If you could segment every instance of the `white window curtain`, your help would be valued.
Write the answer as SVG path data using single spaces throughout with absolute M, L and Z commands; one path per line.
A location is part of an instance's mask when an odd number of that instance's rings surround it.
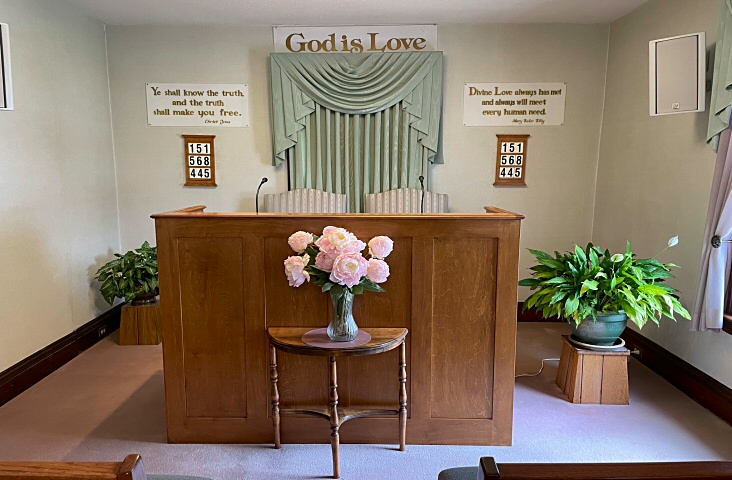
M 730 259 L 732 235 L 732 198 L 730 194 L 732 190 L 732 149 L 730 149 L 730 129 L 725 129 L 720 136 L 715 169 L 707 219 L 702 256 L 700 283 L 693 312 L 692 331 L 720 331 L 723 326 L 723 319 L 726 292 L 730 273 Z
M 707 142 L 717 153 L 717 157 L 708 210 L 702 257 L 700 281 L 692 317 L 692 331 L 721 331 L 724 323 L 725 299 L 729 281 L 732 240 L 732 200 L 730 196 L 732 189 L 732 151 L 730 151 L 730 116 L 732 112 L 732 0 L 722 0 L 715 56 L 714 72 L 707 138 Z

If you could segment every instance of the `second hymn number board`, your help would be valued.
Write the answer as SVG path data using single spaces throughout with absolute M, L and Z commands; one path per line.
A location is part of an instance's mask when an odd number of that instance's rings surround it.
M 497 147 L 496 172 L 494 186 L 526 186 L 525 179 L 525 175 L 527 148 L 529 135 L 497 135 L 498 138 Z
M 214 135 L 183 135 L 185 142 L 186 186 L 216 186 L 215 175 Z

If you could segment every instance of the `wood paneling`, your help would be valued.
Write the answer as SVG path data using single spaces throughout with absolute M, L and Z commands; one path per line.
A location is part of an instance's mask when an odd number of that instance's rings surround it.
M 407 442 L 415 444 L 511 444 L 518 266 L 518 245 L 521 216 L 502 211 L 485 214 L 398 215 L 250 214 L 206 213 L 199 209 L 155 215 L 159 255 L 168 435 L 170 442 L 261 443 L 273 441 L 266 327 L 324 327 L 330 322 L 330 299 L 315 286 L 288 287 L 282 264 L 291 253 L 286 239 L 298 229 L 318 233 L 328 225 L 344 226 L 363 240 L 386 234 L 395 240 L 395 251 L 388 257 L 391 273 L 384 293 L 368 293 L 357 297 L 353 313 L 360 327 L 401 327 L 410 329 L 406 350 L 408 405 Z M 346 408 L 392 406 L 399 403 L 399 358 L 396 350 L 367 359 L 354 357 L 338 360 L 339 404 Z M 328 363 L 323 359 L 280 353 L 278 357 L 280 403 L 283 408 L 323 405 L 327 401 Z M 398 436 L 398 422 L 377 418 L 361 418 L 344 426 L 340 433 L 342 443 L 393 443 Z M 327 443 L 331 439 L 315 418 L 288 417 L 282 420 L 282 443 Z
M 494 338 L 497 252 L 496 239 L 452 237 L 435 239 L 433 253 L 434 271 L 441 273 L 434 277 L 433 285 L 431 408 L 431 418 L 484 419 L 492 417 L 493 368 L 494 359 L 492 342 L 485 340 Z M 465 393 L 457 397 L 454 392 L 461 390 Z
M 184 325 L 183 335 L 187 415 L 193 417 L 247 417 L 247 410 L 245 351 L 244 312 L 243 301 L 244 277 L 242 269 L 242 238 L 179 238 L 179 245 L 181 320 Z
M 582 365 L 582 370 L 583 380 L 581 386 L 581 393 L 582 403 L 601 403 L 602 393 L 602 386 L 606 381 L 603 376 L 603 357 L 599 356 L 585 356 Z M 610 383 L 606 385 L 612 387 L 614 383 Z
M 618 357 L 605 356 L 603 359 L 603 366 L 601 386 L 602 392 L 601 402 L 597 403 L 609 404 L 624 405 L 629 404 L 628 356 Z

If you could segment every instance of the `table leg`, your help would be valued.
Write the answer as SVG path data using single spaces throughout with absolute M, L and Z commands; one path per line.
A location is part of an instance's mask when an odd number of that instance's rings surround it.
M 399 400 L 400 409 L 399 410 L 399 424 L 400 446 L 400 451 L 405 451 L 406 447 L 406 443 L 407 401 L 407 395 L 406 384 L 407 380 L 406 363 L 406 347 L 405 342 L 402 342 L 400 349 L 399 360 L 400 369 L 399 376 L 400 387 Z
M 329 398 L 331 430 L 331 441 L 333 461 L 333 478 L 340 478 L 339 440 L 339 421 L 337 407 L 338 403 L 337 380 L 336 357 L 334 356 L 329 357 L 330 365 L 330 393 Z
M 280 419 L 279 400 L 278 381 L 277 358 L 277 352 L 275 347 L 271 345 L 270 379 L 272 384 L 271 391 L 272 414 L 275 443 L 275 448 L 277 449 L 281 448 L 281 434 Z

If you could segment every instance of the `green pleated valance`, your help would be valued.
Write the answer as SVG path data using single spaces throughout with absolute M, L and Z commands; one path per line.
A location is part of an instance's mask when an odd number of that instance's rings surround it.
M 271 65 L 274 165 L 289 161 L 290 188 L 311 188 L 348 195 L 351 211 L 361 211 L 363 195 L 402 187 L 417 187 L 420 174 L 430 178 L 430 164 L 441 163 L 438 152 L 442 97 L 442 52 L 414 52 L 408 53 L 333 54 L 271 54 Z
M 717 151 L 720 133 L 729 127 L 732 110 L 732 0 L 723 0 L 722 5 L 716 47 L 712 93 L 711 98 L 709 123 L 707 137 L 707 142 Z

